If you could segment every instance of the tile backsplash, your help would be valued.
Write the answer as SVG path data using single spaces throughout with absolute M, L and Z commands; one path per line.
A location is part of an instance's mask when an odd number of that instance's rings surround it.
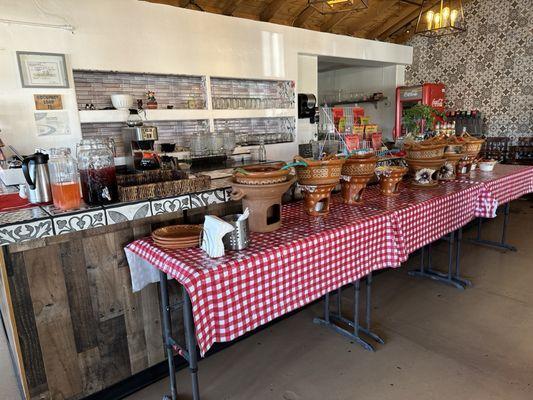
M 486 133 L 490 136 L 500 136 L 517 137 L 533 135 L 533 39 L 532 30 L 533 10 L 531 0 L 472 0 L 464 3 L 465 18 L 467 23 L 467 32 L 436 38 L 415 37 L 407 44 L 414 47 L 413 64 L 406 69 L 406 83 L 414 85 L 423 82 L 442 81 L 446 86 L 447 107 L 451 109 L 479 109 L 486 118 Z
M 163 109 L 170 105 L 177 109 L 206 109 L 206 86 L 204 77 L 196 76 L 134 73 L 103 71 L 74 70 L 73 73 L 77 99 L 78 109 L 85 109 L 86 104 L 93 104 L 97 110 L 112 107 L 111 94 L 130 94 L 136 99 L 141 99 L 146 106 L 146 91 L 155 91 L 155 96 L 158 103 L 158 108 Z

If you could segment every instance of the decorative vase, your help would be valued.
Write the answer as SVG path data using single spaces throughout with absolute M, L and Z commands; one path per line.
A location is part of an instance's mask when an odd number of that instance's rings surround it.
M 146 106 L 147 109 L 157 109 L 158 105 L 157 101 L 147 101 Z

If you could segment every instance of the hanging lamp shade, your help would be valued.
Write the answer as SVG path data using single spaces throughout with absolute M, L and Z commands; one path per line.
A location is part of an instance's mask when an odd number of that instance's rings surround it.
M 349 12 L 356 11 L 368 8 L 368 0 L 308 0 L 308 6 L 312 7 L 321 14 L 325 15 L 329 14 L 344 13 Z
M 462 0 L 440 0 L 438 3 L 433 0 L 423 0 L 420 9 L 415 33 L 429 37 L 435 37 L 459 33 L 466 31 L 466 26 L 462 4 Z M 430 3 L 434 3 L 433 7 Z

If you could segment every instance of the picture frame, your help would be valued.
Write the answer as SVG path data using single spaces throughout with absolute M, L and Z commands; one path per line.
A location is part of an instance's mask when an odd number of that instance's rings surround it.
M 23 88 L 69 88 L 69 81 L 66 64 L 66 59 L 64 54 L 21 51 L 16 51 L 21 83 Z

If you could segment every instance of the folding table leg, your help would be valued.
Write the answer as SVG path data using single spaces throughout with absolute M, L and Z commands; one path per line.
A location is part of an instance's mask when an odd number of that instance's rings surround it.
M 459 252 L 460 248 L 457 244 L 459 240 L 455 240 L 455 232 L 451 232 L 448 237 L 448 270 L 446 274 L 439 271 L 434 270 L 432 266 L 431 244 L 427 244 L 428 261 L 427 268 L 425 268 L 424 259 L 424 249 L 421 250 L 421 266 L 419 270 L 412 270 L 408 272 L 409 275 L 414 276 L 428 278 L 442 283 L 447 284 L 461 290 L 465 289 L 466 281 L 456 275 L 453 270 L 454 258 L 453 256 L 454 252 L 454 243 L 455 245 L 456 255 L 455 262 L 457 263 L 459 259 Z M 456 271 L 458 265 L 456 263 Z
M 193 400 L 200 400 L 199 390 L 197 358 L 196 341 L 194 330 L 194 326 L 192 314 L 192 310 L 190 298 L 184 286 L 182 291 L 184 304 L 183 311 L 184 326 L 189 365 L 192 383 L 192 388 Z
M 167 281 L 167 275 L 163 272 L 159 270 L 162 314 L 163 318 L 163 339 L 167 357 L 169 371 L 170 391 L 170 396 L 165 396 L 164 399 L 168 399 L 177 400 L 177 393 L 173 347 L 173 341 L 171 337 L 171 324 L 169 300 Z
M 510 211 L 510 202 L 506 202 L 504 210 L 504 217 L 502 230 L 501 237 L 501 241 L 493 241 L 489 240 L 481 239 L 481 218 L 478 218 L 477 234 L 476 238 L 469 239 L 470 242 L 490 247 L 495 248 L 513 251 L 517 251 L 516 247 L 506 243 L 507 226 L 508 226 Z
M 370 274 L 367 278 L 366 293 L 367 298 L 366 309 L 366 327 L 361 326 L 359 322 L 360 318 L 360 279 L 354 282 L 353 320 L 343 317 L 341 313 L 332 313 L 329 309 L 329 293 L 325 295 L 325 299 L 324 318 L 315 318 L 314 323 L 325 326 L 357 343 L 365 349 L 371 351 L 375 351 L 374 347 L 361 337 L 358 333 L 362 332 L 377 342 L 383 344 L 385 343 L 378 335 L 372 332 L 370 328 L 371 314 L 371 290 L 372 278 Z M 352 328 L 350 331 L 340 326 L 339 323 L 347 325 Z
M 198 375 L 196 341 L 194 333 L 194 328 L 190 298 L 184 287 L 183 290 L 183 315 L 185 332 L 186 348 L 185 350 L 171 337 L 171 311 L 177 305 L 170 305 L 169 300 L 167 276 L 165 272 L 159 271 L 160 283 L 161 304 L 163 320 L 163 337 L 169 369 L 170 395 L 165 395 L 162 400 L 177 400 L 176 371 L 174 361 L 174 350 L 188 362 L 192 381 L 192 386 L 193 400 L 200 400 L 198 380 Z

